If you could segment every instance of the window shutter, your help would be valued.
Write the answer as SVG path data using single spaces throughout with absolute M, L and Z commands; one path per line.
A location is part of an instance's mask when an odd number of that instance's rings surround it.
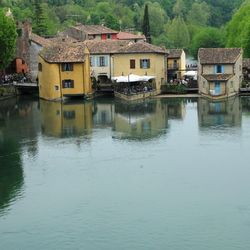
M 150 68 L 150 59 L 148 59 L 148 68 Z
M 73 89 L 74 87 L 74 80 L 71 80 L 71 83 Z
M 100 66 L 99 64 L 99 60 L 100 62 L 98 55 L 96 58 L 96 66 Z
M 108 57 L 106 56 L 104 56 L 104 63 L 105 65 L 103 66 L 108 66 Z
M 225 74 L 224 73 L 224 65 L 221 65 L 221 73 Z
M 61 70 L 64 71 L 65 71 L 64 68 L 64 64 L 61 64 Z
M 144 60 L 140 59 L 140 68 L 143 68 L 143 61 Z
M 217 72 L 217 65 L 214 65 L 214 74 L 218 73 Z

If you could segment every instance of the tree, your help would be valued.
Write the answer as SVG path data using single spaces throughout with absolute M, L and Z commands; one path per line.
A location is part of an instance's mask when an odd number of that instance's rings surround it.
M 229 47 L 243 47 L 243 49 L 246 49 L 244 56 L 250 56 L 247 51 L 248 51 L 249 43 L 249 37 L 250 21 L 249 23 L 250 17 L 250 1 L 246 1 L 241 7 L 234 15 L 232 19 L 228 24 L 226 29 L 227 31 L 227 41 L 226 46 Z
M 205 1 L 200 3 L 194 2 L 189 12 L 188 13 L 187 17 L 188 23 L 195 25 L 202 26 L 206 26 L 208 22 L 210 15 L 210 8 Z
M 175 17 L 168 25 L 167 30 L 167 35 L 169 42 L 170 42 L 169 47 L 178 48 L 188 48 L 190 43 L 190 37 L 189 32 L 187 26 L 182 17 L 178 16 L 179 17 Z
M 184 4 L 183 0 L 177 0 L 174 6 L 173 7 L 173 13 L 177 16 L 183 16 L 186 10 L 185 4 Z
M 34 22 L 33 29 L 35 33 L 42 36 L 47 35 L 47 25 L 46 20 L 47 18 L 45 14 L 44 7 L 42 5 L 41 0 L 35 0 L 34 7 L 34 19 L 33 17 Z
M 148 5 L 149 9 L 150 23 L 150 33 L 152 37 L 157 37 L 164 33 L 164 27 L 167 22 L 168 18 L 168 17 L 166 14 L 166 13 L 159 3 L 155 2 L 153 3 L 149 3 Z
M 6 68 L 12 60 L 15 54 L 16 44 L 17 33 L 16 32 L 16 26 L 12 18 L 10 17 L 6 17 L 4 13 L 0 9 L 0 71 Z
M 148 6 L 148 5 L 146 3 L 144 11 L 144 15 L 142 29 L 144 36 L 145 34 L 146 40 L 149 43 L 151 43 L 150 25 L 149 22 Z
M 219 29 L 210 27 L 209 28 L 205 28 L 203 29 L 193 37 L 191 48 L 191 52 L 195 59 L 197 57 L 197 53 L 199 48 L 218 48 L 223 47 L 225 46 L 224 41 L 225 41 L 225 37 L 224 32 Z

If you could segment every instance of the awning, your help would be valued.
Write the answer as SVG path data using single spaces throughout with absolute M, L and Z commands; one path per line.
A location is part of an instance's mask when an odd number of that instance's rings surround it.
M 124 82 L 143 82 L 148 81 L 152 79 L 154 79 L 157 77 L 153 76 L 146 76 L 148 75 L 141 76 L 133 74 L 129 74 L 128 76 L 122 76 L 112 77 L 112 80 L 116 81 L 117 83 Z

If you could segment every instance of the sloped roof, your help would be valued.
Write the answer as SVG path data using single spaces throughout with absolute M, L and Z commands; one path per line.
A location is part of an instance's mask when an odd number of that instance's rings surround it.
M 206 75 L 201 75 L 208 81 L 226 81 L 230 79 L 233 75 L 231 74 L 208 74 Z
M 200 61 L 201 64 L 231 64 L 235 63 L 242 52 L 242 49 L 240 48 L 200 48 L 198 52 L 198 57 Z
M 57 42 L 52 43 L 47 47 L 46 47 L 40 52 L 40 56 L 46 61 L 50 63 L 63 63 L 72 62 L 70 63 L 77 62 L 84 62 L 85 58 L 85 45 L 82 43 L 74 43 L 67 41 L 63 41 L 59 39 Z
M 168 58 L 180 58 L 182 54 L 183 50 L 184 49 L 169 49 L 168 51 L 169 55 L 168 53 Z
M 42 37 L 36 34 L 32 33 L 31 32 L 30 40 L 39 45 L 43 47 L 48 46 L 51 44 L 50 40 Z
M 131 41 L 109 40 L 99 40 L 101 41 L 95 40 L 88 40 L 84 41 L 84 43 L 88 48 L 91 54 L 110 54 L 118 52 L 120 48 L 121 48 L 129 44 L 130 42 Z
M 154 53 L 167 54 L 167 50 L 164 48 L 157 46 L 144 42 L 139 42 L 135 43 L 129 43 L 128 45 L 121 48 L 120 49 L 118 52 L 119 54 L 124 53 L 124 54 L 129 53 Z
M 250 58 L 244 58 L 243 61 L 243 68 L 245 68 L 250 69 Z
M 120 40 L 139 40 L 137 39 L 141 40 L 145 40 L 147 38 L 143 35 L 138 35 L 126 32 L 123 32 L 121 31 L 117 34 L 117 38 Z
M 84 31 L 86 33 L 90 35 L 105 34 L 117 34 L 118 32 L 102 25 L 85 25 L 82 24 L 78 25 L 74 27 L 73 28 Z

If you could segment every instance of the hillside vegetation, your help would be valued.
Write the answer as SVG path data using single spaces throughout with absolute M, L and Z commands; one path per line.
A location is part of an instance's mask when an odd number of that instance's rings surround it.
M 250 0 L 157 0 L 153 1 L 137 0 L 42 0 L 0 0 L 0 8 L 6 8 L 10 7 L 16 20 L 24 20 L 28 19 L 32 21 L 34 32 L 46 36 L 54 35 L 59 31 L 78 22 L 85 24 L 103 24 L 116 30 L 142 31 L 142 23 L 145 4 L 148 5 L 151 35 L 153 43 L 157 45 L 163 45 L 169 48 L 184 48 L 190 51 L 194 55 L 196 55 L 198 47 L 247 46 L 250 32 Z M 245 56 L 250 56 L 247 47 Z

